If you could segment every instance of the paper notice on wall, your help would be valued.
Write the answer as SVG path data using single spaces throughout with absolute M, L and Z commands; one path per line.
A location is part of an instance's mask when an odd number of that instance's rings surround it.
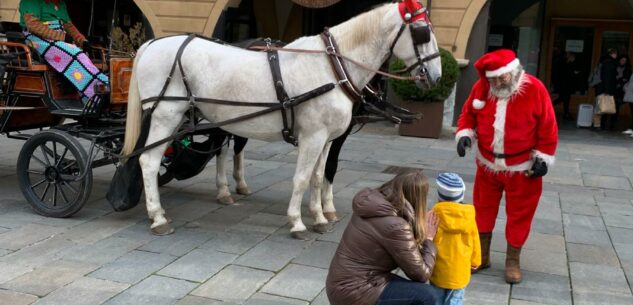
M 488 46 L 493 47 L 499 47 L 503 46 L 503 35 L 501 34 L 490 34 L 488 37 Z
M 565 51 L 568 52 L 582 53 L 584 48 L 584 41 L 582 40 L 566 40 Z

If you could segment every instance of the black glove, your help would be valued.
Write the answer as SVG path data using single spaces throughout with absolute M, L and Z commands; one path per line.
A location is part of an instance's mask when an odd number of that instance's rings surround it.
M 466 136 L 462 136 L 458 141 L 457 146 L 457 152 L 460 157 L 464 157 L 466 153 L 466 148 L 470 148 L 472 144 L 472 142 L 470 138 Z
M 92 48 L 92 44 L 88 40 L 84 40 L 83 45 L 82 43 L 82 48 L 84 51 L 89 50 Z
M 534 163 L 531 169 L 526 172 L 526 175 L 530 177 L 536 178 L 537 177 L 542 177 L 546 175 L 548 171 L 548 169 L 547 165 L 544 160 L 538 157 L 536 157 L 534 161 Z
M 72 36 L 67 34 L 65 36 L 64 42 L 71 44 L 75 43 L 74 42 L 74 40 Z

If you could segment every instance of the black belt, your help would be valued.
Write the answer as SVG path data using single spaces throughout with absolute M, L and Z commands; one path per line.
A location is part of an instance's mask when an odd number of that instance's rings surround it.
M 518 156 L 530 151 L 531 150 L 527 150 L 525 151 L 513 154 L 501 154 L 493 152 L 490 153 L 496 158 L 499 159 L 504 159 Z

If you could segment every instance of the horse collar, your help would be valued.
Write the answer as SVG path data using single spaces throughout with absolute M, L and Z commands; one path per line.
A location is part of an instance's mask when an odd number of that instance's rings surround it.
M 324 42 L 329 59 L 338 81 L 346 94 L 354 104 L 361 103 L 363 102 L 364 98 L 362 91 L 357 88 L 353 83 L 346 68 L 343 64 L 339 56 L 337 57 L 338 47 L 334 38 L 327 27 L 326 27 L 321 35 L 321 37 Z

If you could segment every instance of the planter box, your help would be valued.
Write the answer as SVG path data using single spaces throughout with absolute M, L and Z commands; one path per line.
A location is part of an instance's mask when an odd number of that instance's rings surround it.
M 399 129 L 399 134 L 402 136 L 409 136 L 427 138 L 439 138 L 442 131 L 444 111 L 444 102 L 440 101 L 431 103 L 427 102 L 421 102 L 401 101 L 399 105 L 413 112 L 420 112 L 423 114 L 423 118 L 411 124 L 400 124 Z

